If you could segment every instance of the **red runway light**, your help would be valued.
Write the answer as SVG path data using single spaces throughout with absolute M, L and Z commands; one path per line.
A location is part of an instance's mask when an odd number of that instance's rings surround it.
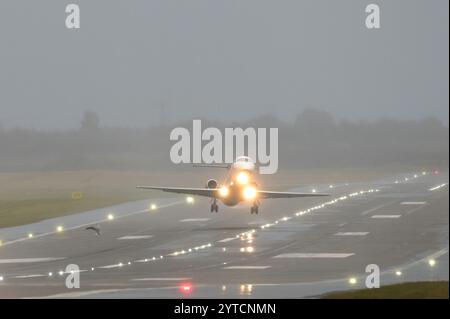
M 180 291 L 183 293 L 188 294 L 192 292 L 193 288 L 192 284 L 190 283 L 184 283 L 180 285 Z

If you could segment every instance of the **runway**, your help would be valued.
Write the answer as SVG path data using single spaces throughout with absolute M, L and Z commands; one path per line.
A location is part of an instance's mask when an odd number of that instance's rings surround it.
M 402 281 L 448 279 L 449 214 L 448 172 L 416 172 L 365 183 L 348 183 L 332 185 L 312 185 L 294 190 L 328 192 L 331 196 L 323 198 L 306 198 L 263 201 L 258 215 L 250 215 L 248 206 L 228 208 L 221 205 L 218 213 L 209 213 L 209 200 L 196 197 L 194 203 L 188 203 L 183 196 L 168 198 L 154 198 L 23 226 L 0 230 L 0 298 L 36 297 L 67 298 L 293 298 L 316 297 L 326 292 L 364 287 L 367 264 L 377 264 L 381 272 L 381 285 Z M 68 289 L 65 284 L 67 264 L 79 265 L 80 288 Z M 99 236 L 85 227 L 92 225 L 100 230 Z

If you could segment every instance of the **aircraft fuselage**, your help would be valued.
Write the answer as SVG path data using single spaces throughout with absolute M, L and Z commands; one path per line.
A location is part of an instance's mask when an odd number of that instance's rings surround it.
M 220 185 L 217 194 L 217 198 L 224 204 L 228 206 L 234 206 L 243 201 L 255 201 L 257 196 L 256 190 L 258 185 L 255 180 L 256 171 L 255 170 L 255 165 L 248 157 L 241 157 L 231 166 L 227 177 L 224 183 Z

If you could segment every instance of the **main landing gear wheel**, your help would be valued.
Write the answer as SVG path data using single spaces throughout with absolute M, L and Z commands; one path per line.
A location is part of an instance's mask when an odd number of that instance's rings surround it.
M 258 214 L 259 210 L 259 206 L 260 202 L 257 200 L 256 199 L 253 203 L 253 206 L 251 208 L 251 214 Z
M 216 212 L 218 212 L 218 206 L 216 202 L 216 201 L 215 199 L 211 205 L 211 210 L 210 208 L 211 213 L 214 212 L 218 213 Z

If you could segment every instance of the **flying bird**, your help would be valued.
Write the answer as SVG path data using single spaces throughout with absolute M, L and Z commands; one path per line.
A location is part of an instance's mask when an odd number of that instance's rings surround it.
M 86 227 L 85 230 L 91 230 L 95 232 L 97 236 L 100 236 L 101 235 L 100 230 L 98 227 L 90 226 L 88 227 Z

